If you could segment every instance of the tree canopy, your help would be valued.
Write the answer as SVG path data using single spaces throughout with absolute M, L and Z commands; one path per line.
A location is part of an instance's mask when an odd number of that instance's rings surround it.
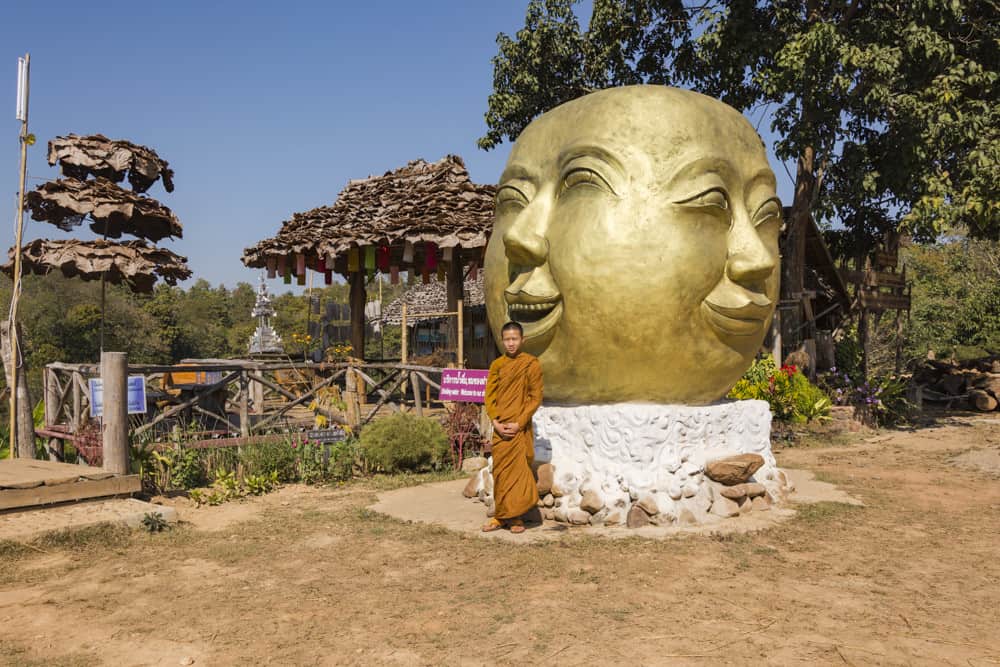
M 1000 4 L 995 0 L 779 0 L 773 1 L 594 0 L 588 27 L 582 28 L 573 9 L 579 0 L 529 0 L 524 28 L 513 37 L 498 34 L 493 88 L 486 117 L 488 132 L 478 142 L 485 150 L 514 139 L 534 117 L 559 104 L 597 89 L 645 82 L 688 87 L 720 99 L 747 113 L 770 115 L 778 159 L 796 161 L 795 192 L 788 236 L 794 240 L 809 214 L 843 223 L 855 249 L 868 249 L 883 233 L 900 228 L 925 241 L 958 229 L 974 237 L 996 238 L 1000 233 L 1000 203 L 993 194 L 1000 171 L 1000 111 L 997 96 L 1000 61 Z M 794 241 L 785 256 L 802 257 Z

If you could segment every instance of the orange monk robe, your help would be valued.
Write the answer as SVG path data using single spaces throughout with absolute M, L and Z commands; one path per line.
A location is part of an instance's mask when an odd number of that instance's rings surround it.
M 486 387 L 485 406 L 489 417 L 503 423 L 516 422 L 520 430 L 513 438 L 507 439 L 494 432 L 492 448 L 495 510 L 494 517 L 498 520 L 514 519 L 531 510 L 538 503 L 538 493 L 531 467 L 534 451 L 532 417 L 542 402 L 543 384 L 540 362 L 532 355 L 521 352 L 516 357 L 502 356 L 491 364 Z

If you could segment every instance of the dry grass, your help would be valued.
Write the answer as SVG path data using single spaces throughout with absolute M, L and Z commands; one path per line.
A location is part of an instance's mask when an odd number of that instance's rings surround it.
M 782 465 L 811 468 L 867 503 L 861 508 L 830 502 L 804 506 L 793 520 L 759 533 L 684 537 L 663 541 L 582 537 L 569 530 L 559 542 L 522 545 L 479 538 L 394 520 L 367 510 L 378 491 L 419 480 L 381 480 L 255 501 L 253 516 L 211 532 L 188 525 L 160 534 L 112 532 L 46 543 L 44 553 L 24 546 L 0 545 L 5 574 L 0 592 L 0 620 L 5 619 L 0 661 L 6 664 L 175 664 L 189 656 L 199 664 L 488 664 L 564 662 L 578 664 L 989 664 L 1000 659 L 996 609 L 1000 608 L 995 527 L 1000 516 L 1000 479 L 952 467 L 944 454 L 986 442 L 1000 426 L 971 429 L 952 424 L 931 432 L 897 433 L 890 440 L 788 450 L 780 455 Z M 65 622 L 87 617 L 86 625 Z

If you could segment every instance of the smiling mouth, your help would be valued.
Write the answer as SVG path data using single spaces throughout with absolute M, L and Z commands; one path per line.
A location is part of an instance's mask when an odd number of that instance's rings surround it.
M 770 313 L 770 307 L 751 303 L 738 307 L 723 307 L 706 299 L 701 306 L 707 322 L 721 333 L 737 336 L 748 336 L 756 334 L 763 328 Z
M 526 298 L 518 295 L 515 302 L 508 303 L 508 314 L 510 319 L 522 325 L 525 339 L 539 336 L 547 332 L 554 326 L 561 316 L 563 311 L 563 305 L 560 297 L 540 302 L 530 303 L 531 297 Z

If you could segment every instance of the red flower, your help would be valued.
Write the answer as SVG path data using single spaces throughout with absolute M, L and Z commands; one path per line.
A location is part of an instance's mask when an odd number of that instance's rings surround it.
M 784 373 L 790 378 L 798 371 L 797 367 L 793 364 L 787 365 L 782 365 L 780 370 Z

